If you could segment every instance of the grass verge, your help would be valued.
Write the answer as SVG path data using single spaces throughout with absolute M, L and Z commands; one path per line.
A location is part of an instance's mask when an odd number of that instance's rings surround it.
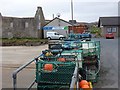
M 2 42 L 2 46 L 36 46 L 47 43 L 49 41 L 47 39 L 43 39 L 33 38 L 13 38 L 9 39 L 5 38 L 1 38 L 3 39 L 0 39 Z

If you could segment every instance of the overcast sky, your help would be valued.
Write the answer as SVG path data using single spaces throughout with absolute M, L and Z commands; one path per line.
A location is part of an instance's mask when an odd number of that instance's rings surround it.
M 71 3 L 70 2 L 71 0 L 39 0 L 0 0 L 0 11 L 3 16 L 21 17 L 33 17 L 35 14 L 37 7 L 37 6 L 41 6 L 42 7 L 45 18 L 45 19 L 49 19 L 49 20 L 53 19 L 53 13 L 55 17 L 58 14 L 56 13 L 60 13 L 60 18 L 68 21 L 69 20 L 71 19 L 71 6 L 70 8 Z M 74 19 L 80 22 L 91 22 L 98 21 L 99 17 L 106 16 L 118 16 L 118 1 L 120 0 L 99 0 L 101 1 L 95 0 L 73 0 L 74 10 Z

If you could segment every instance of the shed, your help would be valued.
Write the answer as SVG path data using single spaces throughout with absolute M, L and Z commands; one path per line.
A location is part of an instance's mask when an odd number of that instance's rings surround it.
M 113 17 L 101 17 L 99 18 L 98 27 L 100 27 L 102 30 L 102 36 L 105 36 L 106 33 L 113 33 L 115 37 L 118 37 L 118 31 L 120 28 L 120 16 L 115 16 Z
M 58 32 L 58 33 L 63 35 L 66 36 L 67 36 L 68 32 L 68 26 L 72 26 L 72 24 L 71 23 L 57 17 L 55 18 L 49 22 L 43 27 L 44 33 L 44 38 L 46 38 L 46 33 L 49 31 L 54 31 Z

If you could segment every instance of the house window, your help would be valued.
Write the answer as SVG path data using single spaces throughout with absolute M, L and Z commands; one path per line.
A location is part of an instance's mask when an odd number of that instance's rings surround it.
M 111 30 L 111 28 L 107 28 L 107 32 L 109 33 L 113 32 Z
M 107 28 L 107 32 L 109 33 L 113 33 L 111 32 L 115 33 L 117 30 L 117 28 L 113 27 L 109 28 Z
M 11 28 L 13 28 L 13 22 L 11 22 L 10 25 Z
M 117 30 L 118 29 L 114 27 L 110 29 L 112 29 L 112 32 L 116 32 Z
M 25 22 L 25 28 L 28 28 L 28 22 Z

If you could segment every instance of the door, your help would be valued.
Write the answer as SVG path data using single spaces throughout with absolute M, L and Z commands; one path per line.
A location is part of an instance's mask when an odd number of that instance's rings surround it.
M 54 33 L 54 39 L 59 39 L 59 34 L 58 33 Z

